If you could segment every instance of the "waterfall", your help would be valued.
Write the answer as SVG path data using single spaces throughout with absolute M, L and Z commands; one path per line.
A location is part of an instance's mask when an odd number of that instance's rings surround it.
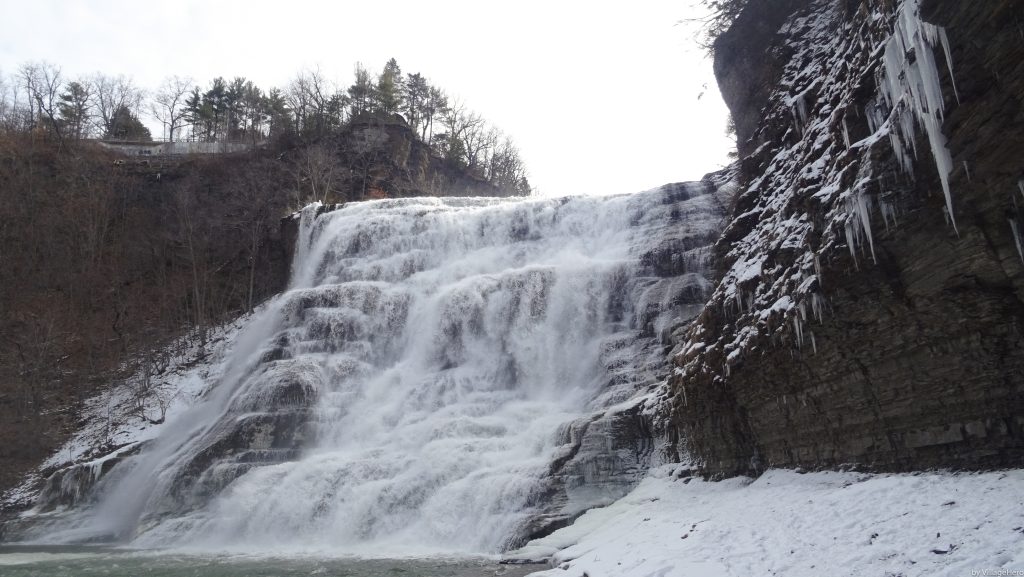
M 540 516 L 579 510 L 629 489 L 596 489 L 585 480 L 611 476 L 607 454 L 615 439 L 593 437 L 600 416 L 621 412 L 663 380 L 667 372 L 668 331 L 699 313 L 708 291 L 710 245 L 720 230 L 721 209 L 712 184 L 671 185 L 635 195 L 549 199 L 416 198 L 354 203 L 329 212 L 314 204 L 303 211 L 290 288 L 257 313 L 233 346 L 229 367 L 195 408 L 171 421 L 145 450 L 117 465 L 99 484 L 94 505 L 57 540 L 116 539 L 138 546 L 342 551 L 360 554 L 479 553 L 499 551 Z

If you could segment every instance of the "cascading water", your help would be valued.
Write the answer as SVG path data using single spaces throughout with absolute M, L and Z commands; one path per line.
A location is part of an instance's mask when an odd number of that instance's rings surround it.
M 698 313 L 708 290 L 709 246 L 719 231 L 721 212 L 714 186 L 706 182 L 666 187 L 630 196 L 512 201 L 422 198 L 357 203 L 327 213 L 315 205 L 303 210 L 291 288 L 257 314 L 235 344 L 229 368 L 198 405 L 169 424 L 141 454 L 124 460 L 98 484 L 93 505 L 59 531 L 47 530 L 48 540 L 118 539 L 138 546 L 264 549 L 329 549 L 362 554 L 473 553 L 497 551 L 536 529 L 538 517 L 567 516 L 626 492 L 607 480 L 624 469 L 615 459 L 614 418 L 667 373 L 665 332 Z M 635 474 L 651 458 L 629 454 Z

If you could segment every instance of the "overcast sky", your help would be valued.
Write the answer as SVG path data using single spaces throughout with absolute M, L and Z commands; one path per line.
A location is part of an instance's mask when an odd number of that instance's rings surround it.
M 351 83 L 354 62 L 361 62 L 376 74 L 390 57 L 396 58 L 404 72 L 419 72 L 513 137 L 529 167 L 531 182 L 544 195 L 629 193 L 676 181 L 694 179 L 725 164 L 732 141 L 725 136 L 726 111 L 713 80 L 710 62 L 694 40 L 695 26 L 676 23 L 694 16 L 694 0 L 610 2 L 542 1 L 390 1 L 386 2 L 226 1 L 0 0 L 0 71 L 10 74 L 23 62 L 44 60 L 60 65 L 66 77 L 97 72 L 132 75 L 142 87 L 155 88 L 168 74 L 190 76 L 204 86 L 215 76 L 245 76 L 264 88 L 286 85 L 298 70 L 316 68 L 344 87 Z

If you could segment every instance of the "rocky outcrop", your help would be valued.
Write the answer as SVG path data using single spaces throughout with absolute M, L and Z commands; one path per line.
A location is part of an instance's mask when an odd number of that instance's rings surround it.
M 716 71 L 738 127 L 743 184 L 731 222 L 716 247 L 722 280 L 698 321 L 691 328 L 671 383 L 672 419 L 679 436 L 678 450 L 700 460 L 707 475 L 757 472 L 767 466 L 833 467 L 848 464 L 882 470 L 936 467 L 979 468 L 1024 464 L 1024 254 L 1021 250 L 1024 160 L 1019 153 L 1024 135 L 1024 41 L 1014 16 L 1024 8 L 1022 1 L 974 2 L 931 0 L 921 3 L 920 17 L 945 29 L 931 29 L 914 18 L 918 2 L 890 2 L 756 2 L 716 44 Z M 927 80 L 913 88 L 889 90 L 927 74 L 927 48 L 933 57 L 943 105 L 930 104 Z M 892 42 L 894 26 L 921 26 L 918 42 Z M 929 114 L 942 134 L 928 135 Z M 950 202 L 943 196 L 947 167 Z M 951 162 L 943 161 L 943 133 Z
M 513 192 L 502 190 L 478 174 L 448 162 L 431 149 L 427 143 L 423 142 L 400 115 L 386 117 L 367 113 L 352 120 L 336 138 L 336 152 L 345 170 L 345 187 L 348 199 L 423 196 L 512 196 Z

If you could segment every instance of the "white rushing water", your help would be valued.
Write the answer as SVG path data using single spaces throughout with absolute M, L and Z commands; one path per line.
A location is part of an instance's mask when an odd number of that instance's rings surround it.
M 201 403 L 163 428 L 161 436 L 138 456 L 127 459 L 100 483 L 98 503 L 68 531 L 50 533 L 51 542 L 114 537 L 138 546 L 337 551 L 374 555 L 496 552 L 542 507 L 542 493 L 554 459 L 566 452 L 565 423 L 629 399 L 667 372 L 663 332 L 698 313 L 708 289 L 709 244 L 720 229 L 720 202 L 709 186 L 693 183 L 621 197 L 521 200 L 415 198 L 359 203 L 317 216 L 317 205 L 303 211 L 291 288 L 258 313 L 235 345 L 229 367 Z

